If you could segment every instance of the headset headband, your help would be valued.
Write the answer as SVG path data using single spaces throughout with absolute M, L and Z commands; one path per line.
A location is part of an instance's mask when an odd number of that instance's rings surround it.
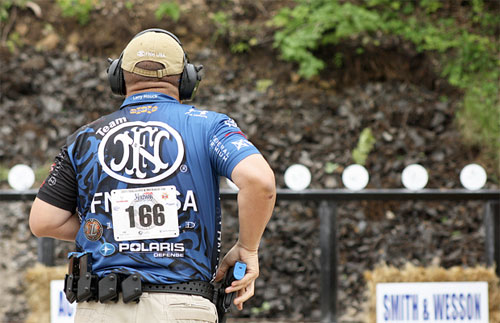
M 202 78 L 201 70 L 203 69 L 203 65 L 195 66 L 190 63 L 187 55 L 183 48 L 180 39 L 172 33 L 166 30 L 158 28 L 152 28 L 141 31 L 132 38 L 133 39 L 147 32 L 155 32 L 167 34 L 175 40 L 180 46 L 183 52 L 183 61 L 184 66 L 179 83 L 179 96 L 181 100 L 192 100 L 196 92 L 198 85 Z M 108 79 L 113 93 L 125 95 L 126 93 L 125 83 L 121 66 L 124 50 L 122 52 L 117 60 L 108 59 L 110 65 L 108 69 Z

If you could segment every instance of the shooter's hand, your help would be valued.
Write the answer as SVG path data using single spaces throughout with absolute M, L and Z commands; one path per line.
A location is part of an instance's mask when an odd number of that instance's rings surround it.
M 259 275 L 258 250 L 250 250 L 246 248 L 238 242 L 237 242 L 225 256 L 216 274 L 215 281 L 217 282 L 221 281 L 230 267 L 234 266 L 235 262 L 238 261 L 246 263 L 246 274 L 242 279 L 233 282 L 230 287 L 226 288 L 225 292 L 229 293 L 237 291 L 237 296 L 234 301 L 239 311 L 243 309 L 243 303 L 249 299 L 254 295 L 255 281 Z

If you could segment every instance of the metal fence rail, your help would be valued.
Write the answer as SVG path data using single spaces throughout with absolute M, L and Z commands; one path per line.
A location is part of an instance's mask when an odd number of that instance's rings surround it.
M 338 283 L 337 262 L 338 256 L 337 233 L 337 220 L 336 207 L 339 202 L 370 200 L 397 200 L 402 201 L 415 200 L 434 200 L 462 201 L 479 200 L 485 202 L 484 221 L 486 236 L 486 257 L 488 266 L 492 266 L 496 263 L 496 273 L 500 277 L 500 190 L 486 190 L 470 191 L 462 189 L 426 189 L 418 191 L 411 191 L 404 189 L 367 189 L 360 191 L 353 191 L 342 189 L 312 189 L 301 191 L 294 191 L 286 189 L 277 189 L 277 201 L 305 200 L 319 202 L 318 213 L 320 220 L 320 241 L 321 257 L 320 261 L 321 267 L 320 277 L 321 281 L 321 322 L 337 322 L 337 293 Z M 38 257 L 39 261 L 47 265 L 54 265 L 53 251 L 54 247 L 53 239 L 47 238 L 39 239 Z M 0 201 L 30 201 L 35 198 L 37 191 L 33 190 L 18 192 L 7 190 L 0 190 Z M 222 189 L 221 194 L 221 200 L 236 200 L 237 192 L 232 190 Z

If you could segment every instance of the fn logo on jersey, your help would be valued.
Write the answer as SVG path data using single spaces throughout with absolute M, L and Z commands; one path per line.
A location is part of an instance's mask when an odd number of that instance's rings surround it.
M 165 123 L 157 121 L 144 122 L 140 121 L 126 122 L 115 127 L 105 134 L 99 146 L 98 153 L 98 157 L 104 171 L 110 176 L 122 182 L 133 184 L 144 184 L 153 183 L 164 179 L 173 174 L 179 167 L 183 160 L 185 151 L 183 141 L 179 133 L 173 128 Z

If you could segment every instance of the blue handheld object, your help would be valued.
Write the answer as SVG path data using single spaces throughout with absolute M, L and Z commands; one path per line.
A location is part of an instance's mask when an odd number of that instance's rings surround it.
M 234 275 L 235 280 L 240 280 L 245 276 L 246 270 L 246 264 L 241 262 L 236 262 L 234 266 L 233 277 Z
M 237 293 L 236 292 L 226 293 L 225 289 L 230 286 L 232 282 L 236 280 L 241 280 L 245 276 L 246 270 L 246 264 L 242 262 L 236 262 L 233 267 L 230 267 L 228 272 L 227 272 L 223 281 L 220 289 L 217 293 L 217 301 L 216 303 L 218 316 L 219 318 L 219 323 L 225 323 L 225 314 L 229 312 L 232 304 Z

